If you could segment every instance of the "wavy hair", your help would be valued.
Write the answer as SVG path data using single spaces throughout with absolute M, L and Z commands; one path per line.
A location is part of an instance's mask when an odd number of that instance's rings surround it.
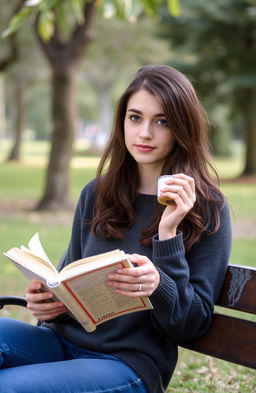
M 218 175 L 210 163 L 209 142 L 208 136 L 210 125 L 204 110 L 189 79 L 183 74 L 174 68 L 163 65 L 154 66 L 145 66 L 138 71 L 134 79 L 125 91 L 117 103 L 113 128 L 111 136 L 100 162 L 96 177 L 97 192 L 93 219 L 91 223 L 94 234 L 99 230 L 103 232 L 106 238 L 113 238 L 118 239 L 123 237 L 123 231 L 131 226 L 135 221 L 136 217 L 134 206 L 140 179 L 136 162 L 125 147 L 124 132 L 124 122 L 128 101 L 133 94 L 140 90 L 144 89 L 155 96 L 162 105 L 168 124 L 175 141 L 174 147 L 166 161 L 161 174 L 184 173 L 194 178 L 195 182 L 197 199 L 195 205 L 180 224 L 179 229 L 183 231 L 185 248 L 187 252 L 198 240 L 204 230 L 213 233 L 218 230 L 220 221 L 220 211 L 223 205 L 224 198 L 217 185 Z M 141 242 L 149 247 L 152 243 L 152 236 L 158 232 L 158 226 L 164 207 L 159 205 L 156 210 L 154 219 L 147 229 L 142 233 Z M 209 208 L 211 212 L 211 222 L 209 222 Z

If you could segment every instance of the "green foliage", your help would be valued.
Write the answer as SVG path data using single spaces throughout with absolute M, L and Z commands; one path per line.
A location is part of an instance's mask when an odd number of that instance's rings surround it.
M 47 10 L 49 11 L 42 12 L 39 14 L 38 23 L 38 31 L 43 40 L 46 41 L 50 39 L 54 32 L 54 23 L 55 19 L 54 14 L 52 10 Z
M 11 19 L 8 28 L 3 32 L 3 37 L 6 37 L 20 29 L 20 28 L 26 24 L 29 17 L 32 13 L 38 13 L 39 16 L 38 31 L 43 40 L 48 41 L 54 33 L 56 21 L 57 21 L 58 26 L 66 27 L 66 21 L 72 15 L 78 24 L 84 23 L 84 6 L 92 0 L 70 0 L 66 1 L 58 0 L 29 0 L 24 3 L 24 5 Z M 103 0 L 95 2 L 99 10 L 104 17 L 114 17 L 123 18 L 134 22 L 143 11 L 150 16 L 155 16 L 158 12 L 164 2 L 163 0 Z M 166 0 L 167 7 L 170 13 L 175 16 L 180 15 L 179 0 Z
M 134 21 L 135 20 L 136 20 L 138 14 L 141 10 L 141 6 L 139 1 L 133 0 L 127 0 L 129 1 L 121 0 L 106 0 L 100 2 L 100 11 L 104 18 L 110 18 L 114 17 L 123 18 Z
M 179 19 L 167 14 L 163 15 L 162 36 L 168 39 L 179 55 L 178 60 L 173 59 L 172 63 L 192 76 L 202 94 L 207 96 L 211 103 L 227 99 L 240 104 L 244 98 L 234 93 L 235 89 L 255 86 L 256 77 L 255 34 L 256 9 L 255 2 L 244 0 L 217 0 L 213 2 L 183 0 L 183 11 Z
M 167 6 L 170 13 L 172 15 L 175 17 L 180 16 L 181 12 L 180 5 L 179 1 L 175 0 L 168 0 L 167 2 Z
M 23 26 L 25 22 L 31 14 L 32 13 L 32 9 L 26 7 L 24 8 L 23 8 L 16 14 L 11 18 L 8 28 L 2 33 L 2 37 L 5 38 L 7 37 L 18 30 Z
M 168 40 L 173 51 L 173 56 L 169 62 L 174 66 L 189 75 L 192 79 L 203 100 L 211 121 L 215 128 L 213 132 L 216 152 L 223 153 L 223 139 L 220 135 L 226 133 L 226 140 L 233 131 L 233 124 L 239 124 L 239 136 L 244 139 L 247 144 L 245 174 L 256 174 L 255 152 L 256 148 L 255 132 L 255 113 L 254 109 L 256 100 L 256 41 L 255 36 L 256 6 L 254 1 L 240 0 L 216 0 L 212 2 L 201 0 L 183 0 L 181 17 L 175 18 L 164 11 L 160 29 L 160 35 Z M 226 113 L 224 117 L 217 119 L 216 115 L 224 106 Z M 229 153 L 226 147 L 224 153 Z

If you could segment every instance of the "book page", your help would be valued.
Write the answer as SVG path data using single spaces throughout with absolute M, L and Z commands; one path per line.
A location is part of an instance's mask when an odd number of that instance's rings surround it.
M 46 283 L 48 280 L 52 281 L 56 280 L 56 273 L 48 264 L 36 257 L 26 251 L 27 250 L 16 248 L 12 248 L 4 254 L 11 259 L 18 269 L 29 279 L 41 277 Z
M 62 281 L 84 273 L 89 272 L 95 269 L 102 267 L 121 261 L 125 264 L 125 267 L 131 267 L 132 265 L 130 261 L 126 258 L 126 254 L 122 251 L 118 250 L 113 251 L 109 252 L 90 257 L 85 258 L 74 262 L 64 267 L 59 273 L 59 280 Z
M 122 262 L 118 262 L 95 270 L 93 272 L 82 274 L 81 275 L 67 280 L 62 283 L 77 302 L 77 307 L 82 308 L 92 322 L 96 325 L 121 315 L 136 311 L 152 308 L 152 306 L 148 299 L 143 297 L 137 298 L 132 298 L 115 293 L 115 288 L 105 285 L 109 274 L 114 272 L 119 268 L 124 266 Z M 75 310 L 73 308 L 72 312 L 76 316 Z
M 49 259 L 44 250 L 40 241 L 39 235 L 37 232 L 30 240 L 28 244 L 29 250 L 33 252 L 32 253 L 36 255 L 40 258 L 50 263 L 51 264 L 50 260 Z
M 86 270 L 90 269 L 89 265 L 87 265 L 89 266 L 84 268 L 85 263 L 86 264 L 93 264 L 90 266 L 95 266 L 100 265 L 102 261 L 104 263 L 110 261 L 120 260 L 125 257 L 125 253 L 119 249 L 115 249 L 115 250 L 80 259 L 71 263 L 67 265 L 62 269 L 60 273 L 63 278 L 64 278 L 68 277 L 77 273 L 82 269 L 86 269 Z M 71 272 L 72 269 L 72 274 Z

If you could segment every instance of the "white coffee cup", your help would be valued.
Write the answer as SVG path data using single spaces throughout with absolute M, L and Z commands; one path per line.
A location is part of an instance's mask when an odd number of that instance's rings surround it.
M 157 199 L 160 204 L 167 205 L 175 204 L 175 201 L 171 198 L 167 196 L 161 195 L 161 188 L 162 190 L 165 186 L 166 188 L 166 183 L 165 183 L 168 179 L 172 177 L 172 175 L 163 175 L 159 177 L 158 176 L 157 185 Z

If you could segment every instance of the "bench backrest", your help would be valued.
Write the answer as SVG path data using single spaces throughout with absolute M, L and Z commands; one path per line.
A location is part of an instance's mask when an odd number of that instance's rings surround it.
M 228 309 L 241 311 L 255 315 L 255 321 L 250 321 L 245 319 L 242 313 L 238 317 L 225 315 L 217 309 L 214 314 L 212 323 L 210 328 L 206 334 L 188 345 L 184 345 L 185 348 L 190 349 L 208 355 L 255 369 L 256 369 L 256 268 L 237 265 L 229 265 L 223 286 L 218 300 L 217 305 Z

